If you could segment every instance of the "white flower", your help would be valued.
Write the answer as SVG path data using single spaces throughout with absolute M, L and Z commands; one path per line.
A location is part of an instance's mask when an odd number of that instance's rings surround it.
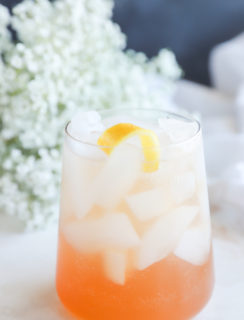
M 44 227 L 57 219 L 59 194 L 61 149 L 64 126 L 78 108 L 103 109 L 115 107 L 134 108 L 138 107 L 167 108 L 170 103 L 169 95 L 173 87 L 173 80 L 179 76 L 180 72 L 172 53 L 164 50 L 155 58 L 149 61 L 144 54 L 131 51 L 125 52 L 126 40 L 119 27 L 111 21 L 113 1 L 107 0 L 57 0 L 53 2 L 46 0 L 25 0 L 13 9 L 11 18 L 6 8 L 0 5 L 0 159 L 0 210 L 25 221 L 28 229 Z M 18 37 L 17 43 L 12 43 L 7 27 L 9 23 L 16 32 Z M 150 89 L 154 82 L 154 90 Z

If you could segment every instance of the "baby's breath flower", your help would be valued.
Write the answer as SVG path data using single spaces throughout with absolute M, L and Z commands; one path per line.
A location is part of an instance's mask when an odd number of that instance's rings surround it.
M 131 51 L 124 51 L 126 44 L 125 36 L 111 19 L 113 2 L 109 0 L 58 0 L 51 2 L 47 0 L 25 0 L 13 9 L 13 15 L 10 16 L 7 9 L 0 5 L 0 168 L 0 211 L 25 221 L 27 229 L 43 227 L 55 222 L 58 214 L 58 201 L 61 161 L 61 149 L 64 126 L 78 108 L 104 109 L 117 107 L 139 108 L 167 108 L 171 105 L 170 98 L 173 82 L 180 74 L 174 55 L 167 50 L 162 50 L 156 59 L 148 60 L 144 54 Z M 10 25 L 16 32 L 18 41 L 13 44 L 7 26 Z

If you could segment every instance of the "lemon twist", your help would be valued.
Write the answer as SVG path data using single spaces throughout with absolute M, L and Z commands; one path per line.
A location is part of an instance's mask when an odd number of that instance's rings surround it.
M 143 172 L 152 172 L 157 170 L 159 166 L 160 152 L 160 146 L 158 138 L 156 134 L 151 130 L 139 127 L 133 124 L 129 123 L 120 123 L 113 126 L 104 131 L 102 135 L 98 138 L 98 145 L 100 145 L 102 150 L 109 155 L 111 154 L 115 147 L 124 141 L 136 135 L 138 135 L 140 139 L 144 155 L 145 160 L 143 166 Z

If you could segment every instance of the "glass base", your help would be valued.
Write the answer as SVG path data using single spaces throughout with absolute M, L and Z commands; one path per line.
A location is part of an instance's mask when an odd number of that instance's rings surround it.
M 88 256 L 82 255 L 69 245 L 61 235 L 59 245 L 59 252 L 57 274 L 57 291 L 61 301 L 64 305 L 77 319 L 88 320 L 160 320 L 164 319 L 177 320 L 188 320 L 198 314 L 208 301 L 211 295 L 214 282 L 212 260 L 212 252 L 205 264 L 200 266 L 194 266 L 172 255 L 149 267 L 144 270 L 136 271 L 129 275 L 126 282 L 123 286 L 117 285 L 108 280 L 104 275 L 101 260 L 98 255 Z

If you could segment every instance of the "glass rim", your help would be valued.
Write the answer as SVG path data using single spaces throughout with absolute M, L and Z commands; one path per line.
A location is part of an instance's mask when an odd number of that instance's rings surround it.
M 170 110 L 155 109 L 139 108 L 132 108 L 134 109 L 128 108 L 119 108 L 117 109 L 95 110 L 93 111 L 97 111 L 100 115 L 105 114 L 120 112 L 122 112 L 131 111 L 129 112 L 136 111 L 158 112 L 159 112 L 163 114 L 163 115 L 170 116 L 174 118 L 182 119 L 186 121 L 190 121 L 196 124 L 197 126 L 196 131 L 189 137 L 181 141 L 177 142 L 171 142 L 167 147 L 179 146 L 189 142 L 194 139 L 200 134 L 201 130 L 201 125 L 199 121 L 189 114 L 187 116 L 180 113 L 170 111 Z M 82 140 L 75 137 L 69 132 L 68 128 L 71 123 L 70 119 L 65 126 L 65 134 L 70 138 L 76 142 L 80 143 L 80 144 L 89 146 L 91 147 L 107 149 L 114 148 L 113 146 L 106 146 L 93 143 Z M 157 147 L 151 146 L 153 147 L 149 147 L 146 149 L 154 149 Z M 86 111 L 90 111 L 92 110 L 86 109 L 85 108 L 84 112 Z

